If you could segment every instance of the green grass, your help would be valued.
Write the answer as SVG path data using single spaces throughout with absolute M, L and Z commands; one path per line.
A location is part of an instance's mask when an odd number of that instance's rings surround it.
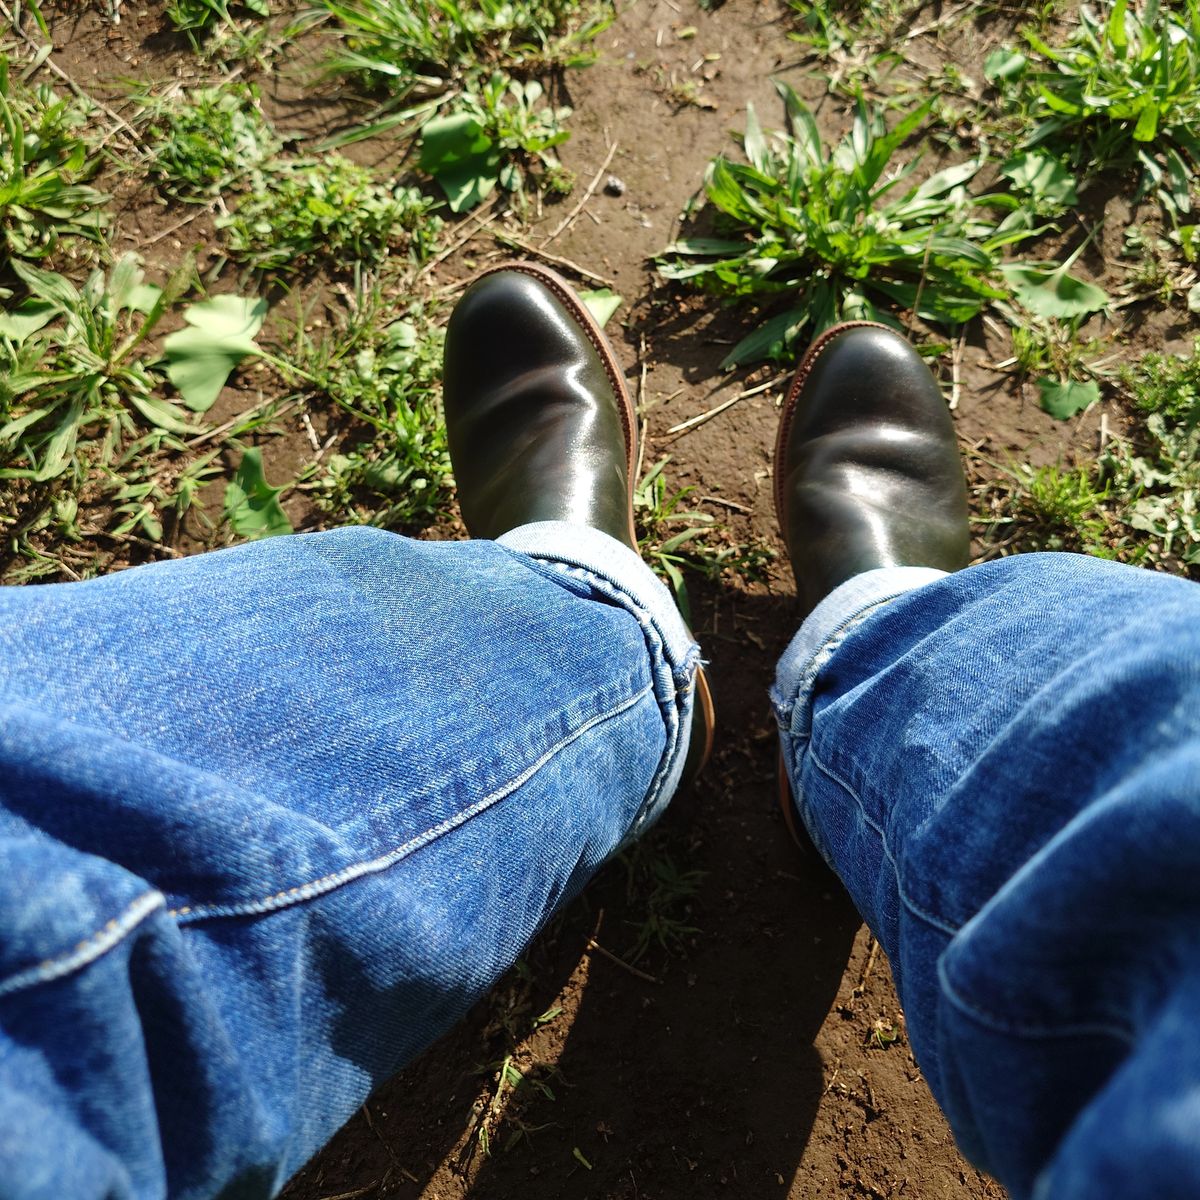
M 444 95 L 467 73 L 479 69 L 540 71 L 553 67 L 582 65 L 592 60 L 587 44 L 612 21 L 607 6 L 578 0 L 475 0 L 470 4 L 451 0 L 419 0 L 399 5 L 387 0 L 318 0 L 319 7 L 333 18 L 341 40 L 328 65 L 332 71 L 354 77 L 373 90 L 404 99 Z
M 900 157 L 903 145 L 920 130 L 929 106 L 921 105 L 887 128 L 883 114 L 858 101 L 851 130 L 835 147 L 825 148 L 813 116 L 788 85 L 776 83 L 788 111 L 789 132 L 764 135 L 751 107 L 743 140 L 746 164 L 719 155 L 709 166 L 705 180 L 705 196 L 717 212 L 716 237 L 685 237 L 668 246 L 659 259 L 661 275 L 717 294 L 787 305 L 734 347 L 723 365 L 792 358 L 798 338 L 814 336 L 840 320 L 862 318 L 894 322 L 893 308 L 913 310 L 925 320 L 944 325 L 962 324 L 1008 293 L 998 280 L 1001 247 L 1029 236 L 1029 223 L 1018 207 L 997 222 L 966 189 L 982 166 L 981 157 L 951 166 L 904 188 L 901 183 L 916 169 L 917 156 Z
M 627 922 L 632 934 L 632 943 L 622 951 L 628 963 L 636 963 L 653 950 L 669 955 L 680 953 L 699 929 L 691 923 L 692 904 L 706 873 L 696 869 L 680 868 L 665 847 L 662 834 L 653 834 L 623 852 L 619 859 L 626 871 L 626 892 L 631 909 L 639 913 L 638 919 Z
M 643 558 L 671 587 L 685 619 L 690 621 L 690 605 L 685 572 L 692 572 L 709 579 L 717 579 L 728 572 L 745 580 L 762 579 L 775 553 L 759 542 L 739 544 L 731 540 L 721 525 L 709 514 L 685 507 L 693 488 L 672 489 L 664 472 L 671 458 L 664 456 L 645 471 L 635 488 L 634 509 L 639 549 Z
M 519 82 L 498 71 L 486 80 L 479 80 L 452 102 L 446 114 L 432 118 L 422 128 L 421 168 L 438 180 L 454 213 L 474 207 L 499 186 L 519 202 L 524 200 L 527 188 L 563 196 L 572 189 L 574 177 L 564 169 L 554 149 L 570 136 L 561 124 L 571 115 L 570 107 L 548 105 L 542 85 L 535 80 Z
M 1191 211 L 1190 182 L 1200 162 L 1200 11 L 1195 0 L 1164 6 L 1153 0 L 1140 5 L 1114 0 L 1097 11 L 1081 5 L 1078 26 L 1062 46 L 1051 45 L 1030 28 L 1024 34 L 1036 60 L 1021 62 L 1022 54 L 1010 53 L 1008 78 L 1013 81 L 1011 104 L 1019 107 L 1029 130 L 1024 147 L 1046 146 L 1078 170 L 1088 173 L 1137 167 L 1142 174 L 1141 192 L 1154 189 L 1172 221 Z
M 1120 557 L 1114 543 L 1114 525 L 1109 509 L 1109 490 L 1098 482 L 1099 471 L 1095 465 L 1071 468 L 1055 465 L 1035 469 L 1025 464 L 1010 466 L 987 491 L 991 508 L 988 517 L 993 535 L 1008 543 L 1014 552 L 1066 551 L 1108 558 Z
M 236 82 L 181 91 L 175 88 L 158 93 L 143 87 L 133 92 L 147 136 L 155 146 L 147 166 L 164 194 L 186 202 L 204 202 L 245 182 L 251 173 L 262 168 L 282 150 L 282 142 L 262 112 L 257 88 L 250 84 Z
M 1116 440 L 1101 463 L 1113 489 L 1130 498 L 1119 518 L 1142 538 L 1150 565 L 1181 566 L 1194 576 L 1200 576 L 1200 342 L 1187 357 L 1150 353 L 1122 371 L 1122 382 L 1143 418 L 1143 428 L 1130 440 Z
M 251 189 L 230 215 L 217 221 L 230 257 L 255 269 L 283 274 L 294 273 L 321 263 L 343 269 L 350 263 L 378 263 L 391 252 L 400 251 L 420 261 L 434 249 L 442 221 L 432 212 L 437 202 L 410 186 L 378 181 L 370 170 L 334 153 L 311 159 L 277 159 L 253 174 Z
M 1189 356 L 1149 353 L 1120 371 L 1120 384 L 1138 416 L 1128 435 L 1110 437 L 1099 457 L 1069 468 L 1058 465 L 1035 469 L 1023 464 L 996 467 L 996 477 L 982 488 L 982 518 L 992 538 L 1010 552 L 1048 550 L 1079 552 L 1200 578 L 1200 342 Z
M 290 358 L 311 378 L 301 395 L 310 407 L 333 404 L 362 431 L 352 448 L 333 455 L 314 469 L 309 485 L 321 510 L 339 521 L 408 529 L 427 524 L 446 508 L 451 491 L 451 470 L 441 409 L 441 362 L 444 333 L 432 308 L 415 303 L 404 310 L 376 282 L 359 284 L 331 334 L 315 341 L 298 326 Z
M 100 165 L 80 133 L 89 115 L 81 103 L 59 97 L 48 85 L 28 86 L 12 73 L 8 58 L 0 53 L 0 236 L 4 258 L 40 259 L 54 252 L 61 239 L 73 237 L 99 241 L 107 221 L 104 207 L 107 197 L 87 184 Z

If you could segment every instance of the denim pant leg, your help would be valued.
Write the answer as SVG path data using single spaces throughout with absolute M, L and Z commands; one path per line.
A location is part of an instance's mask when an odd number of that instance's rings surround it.
M 76 584 L 0 589 L 0 1195 L 25 1198 L 270 1196 L 342 1124 L 372 1088 L 437 1037 L 510 965 L 539 927 L 621 844 L 655 820 L 676 786 L 686 750 L 697 650 L 660 584 L 631 551 L 592 531 L 541 523 L 496 542 L 421 543 L 365 528 L 273 540 Z
M 1200 1196 L 1200 587 L 1187 581 L 1074 555 L 1017 556 L 947 576 L 882 570 L 844 584 L 811 615 L 781 662 L 773 695 L 793 794 L 814 843 L 840 876 L 891 960 L 913 1050 L 965 1153 L 1022 1199 L 1089 1200 Z

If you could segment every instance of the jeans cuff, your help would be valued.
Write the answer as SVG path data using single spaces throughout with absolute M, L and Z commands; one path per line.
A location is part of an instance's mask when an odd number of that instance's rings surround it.
M 696 672 L 700 661 L 700 650 L 683 620 L 668 589 L 633 550 L 608 535 L 591 527 L 555 521 L 530 523 L 507 532 L 497 539 L 498 544 L 553 571 L 573 578 L 633 615 L 642 629 L 649 654 L 654 689 L 664 721 L 666 743 L 663 756 L 643 804 L 619 849 L 641 836 L 662 814 L 679 784 L 687 754 L 693 716 Z
M 819 848 L 800 787 L 800 760 L 808 744 L 812 718 L 812 698 L 817 676 L 846 638 L 879 608 L 909 591 L 944 577 L 947 573 L 932 567 L 884 567 L 855 575 L 828 594 L 807 617 L 781 657 L 770 697 L 780 732 L 782 752 L 796 807 Z

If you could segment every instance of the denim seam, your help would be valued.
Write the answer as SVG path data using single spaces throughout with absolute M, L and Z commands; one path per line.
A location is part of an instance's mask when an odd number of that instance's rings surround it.
M 808 755 L 815 766 L 854 800 L 865 824 L 875 832 L 880 839 L 884 854 L 892 868 L 897 880 L 897 892 L 901 901 L 910 912 L 941 932 L 951 937 L 957 935 L 960 927 L 947 924 L 918 905 L 907 893 L 902 882 L 902 875 L 890 846 L 886 833 L 870 816 L 857 792 L 831 768 L 825 765 L 820 759 L 810 740 Z
M 192 924 L 206 919 L 258 915 L 283 908 L 320 896 L 362 876 L 383 871 L 502 800 L 524 784 L 563 749 L 595 726 L 616 717 L 634 706 L 653 691 L 653 684 L 648 684 L 638 692 L 611 709 L 589 719 L 547 750 L 527 768 L 504 785 L 467 808 L 383 855 L 344 867 L 336 872 L 253 901 L 210 905 L 187 905 L 168 911 L 180 924 Z
M 944 995 L 957 1008 L 994 1032 L 1022 1037 L 1037 1038 L 1100 1036 L 1113 1038 L 1129 1046 L 1133 1046 L 1135 1039 L 1133 1032 L 1127 1028 L 1113 1024 L 1089 1023 L 1050 1025 L 1016 1023 L 1006 1020 L 966 999 L 954 986 L 949 979 L 943 955 L 938 962 L 938 977 Z
M 641 835 L 648 826 L 661 815 L 660 797 L 681 755 L 685 753 L 679 708 L 692 694 L 696 669 L 701 660 L 699 648 L 693 641 L 689 645 L 682 662 L 674 662 L 670 639 L 651 610 L 632 592 L 615 580 L 584 565 L 538 551 L 509 549 L 512 553 L 542 569 L 550 579 L 563 574 L 585 583 L 632 616 L 639 626 L 651 660 L 662 664 L 671 687 L 659 686 L 659 672 L 652 669 L 650 686 L 663 721 L 665 738 L 663 753 L 639 810 L 625 836 L 614 850 L 614 855 Z
M 953 985 L 948 978 L 944 955 L 938 959 L 938 976 L 944 995 L 954 1006 L 995 1032 L 1033 1038 L 1092 1036 L 1108 1036 L 1130 1045 L 1135 1041 L 1131 1032 L 1119 1026 L 1098 1023 L 1064 1024 L 1059 1026 L 1016 1023 L 1007 1021 L 967 1000 Z M 865 824 L 875 832 L 880 839 L 883 851 L 896 876 L 898 896 L 906 909 L 952 939 L 962 928 L 944 923 L 915 903 L 907 893 L 901 881 L 901 873 L 885 833 L 870 816 L 856 790 L 831 768 L 822 762 L 810 742 L 808 754 L 815 766 L 854 800 Z
M 9 995 L 34 985 L 59 979 L 87 965 L 111 949 L 138 925 L 155 911 L 166 907 L 165 897 L 159 892 L 146 892 L 131 902 L 121 914 L 81 941 L 71 950 L 16 973 L 0 983 L 0 997 Z

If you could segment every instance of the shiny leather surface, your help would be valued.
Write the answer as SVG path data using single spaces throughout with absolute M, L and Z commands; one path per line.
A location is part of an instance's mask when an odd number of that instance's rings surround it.
M 780 514 L 804 612 L 810 611 L 831 589 L 858 573 L 884 566 L 929 566 L 951 571 L 966 566 L 969 556 L 969 530 L 965 484 L 952 420 L 937 384 L 919 355 L 896 333 L 882 328 L 858 327 L 834 336 L 809 365 L 775 470 L 783 473 L 780 491 Z
M 621 407 L 600 356 L 583 325 L 545 283 L 517 271 L 501 271 L 481 278 L 463 296 L 450 319 L 445 348 L 444 405 L 451 455 L 463 519 L 472 537 L 492 538 L 523 524 L 545 519 L 589 524 L 632 546 L 627 442 Z

